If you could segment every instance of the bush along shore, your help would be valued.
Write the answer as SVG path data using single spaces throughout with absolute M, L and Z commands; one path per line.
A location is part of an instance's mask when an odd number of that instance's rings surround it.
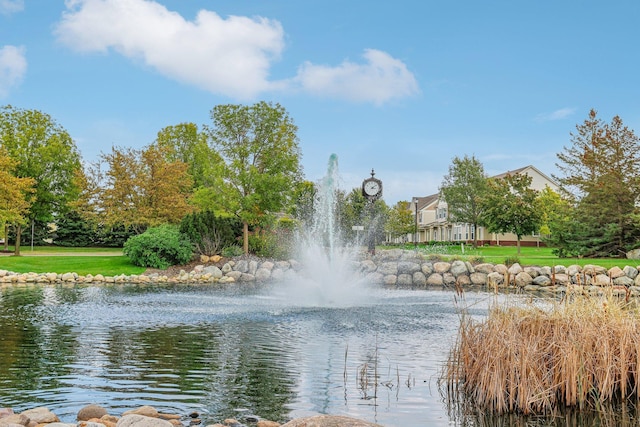
M 379 251 L 374 255 L 364 252 L 356 255 L 352 261 L 354 271 L 359 271 L 367 283 L 378 284 L 388 287 L 424 289 L 482 287 L 493 289 L 513 287 L 529 292 L 563 293 L 570 289 L 598 295 L 607 287 L 616 294 L 640 296 L 640 266 L 615 267 L 608 269 L 595 265 L 584 265 L 526 266 L 483 263 L 475 264 L 464 260 L 445 261 L 435 260 L 414 251 L 396 249 Z M 104 276 L 100 274 L 83 276 L 73 272 L 59 273 L 17 273 L 0 269 L 0 286 L 35 284 L 96 284 L 107 283 L 156 284 L 217 284 L 274 282 L 294 279 L 300 275 L 306 274 L 302 265 L 298 260 L 278 261 L 247 257 L 223 260 L 219 257 L 205 257 L 189 271 L 183 269 L 166 275 L 162 270 L 139 275 Z
M 77 423 L 62 423 L 58 416 L 46 407 L 36 407 L 16 414 L 11 408 L 0 408 L 0 427 L 176 427 L 206 425 L 208 427 L 245 427 L 250 426 L 263 427 L 383 427 L 379 425 L 349 417 L 342 416 L 320 415 L 295 419 L 282 424 L 252 415 L 245 416 L 242 421 L 230 418 L 214 424 L 205 424 L 198 413 L 193 413 L 185 415 L 162 413 L 155 408 L 147 405 L 124 412 L 121 416 L 112 415 L 102 406 L 95 404 L 89 404 L 79 410 L 77 417 Z

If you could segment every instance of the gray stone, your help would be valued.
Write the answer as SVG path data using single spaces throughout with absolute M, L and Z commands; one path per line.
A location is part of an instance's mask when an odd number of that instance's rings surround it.
M 503 274 L 500 273 L 496 271 L 493 272 L 488 274 L 487 277 L 487 286 L 494 287 L 503 285 L 505 281 Z
M 475 271 L 481 273 L 487 274 L 491 273 L 495 271 L 494 266 L 495 265 L 487 263 L 483 263 L 475 266 Z
M 398 263 L 397 270 L 399 274 L 408 274 L 412 275 L 415 272 L 420 271 L 421 268 L 419 263 L 414 262 L 404 261 Z
M 422 263 L 421 267 L 421 271 L 428 277 L 429 275 L 433 273 L 433 264 L 429 262 L 424 262 L 426 263 Z
M 234 266 L 234 270 L 239 272 L 242 273 L 247 273 L 249 270 L 249 264 L 247 260 L 242 259 L 237 261 L 236 265 Z
M 567 272 L 567 270 L 565 266 L 561 265 L 556 265 L 554 266 L 553 267 L 553 271 L 557 274 L 566 274 Z
M 80 409 L 77 415 L 77 421 L 86 421 L 93 418 L 100 418 L 108 413 L 106 409 L 100 405 L 94 404 L 90 404 Z
M 454 275 L 449 272 L 447 272 L 442 275 L 444 284 L 448 286 L 454 286 L 456 282 L 456 279 Z
M 516 275 L 524 271 L 523 270 L 523 269 L 519 263 L 514 263 L 507 269 L 508 273 L 513 277 L 518 276 Z
M 395 286 L 397 283 L 397 276 L 393 274 L 389 274 L 384 276 L 384 285 L 389 286 Z
M 427 278 L 425 274 L 421 271 L 418 271 L 413 273 L 413 286 L 425 286 L 427 282 Z
M 413 282 L 411 274 L 404 273 L 397 275 L 397 286 L 404 286 L 402 287 L 408 286 L 412 286 Z
M 371 260 L 367 259 L 368 260 L 363 260 L 360 264 L 360 270 L 366 273 L 370 273 L 376 271 L 377 267 L 375 263 Z
M 597 286 L 608 286 L 611 284 L 611 280 L 607 274 L 597 274 L 594 279 L 593 284 Z
M 634 279 L 638 276 L 639 272 L 637 268 L 629 266 L 625 266 L 623 269 L 625 275 L 632 279 Z
M 256 280 L 255 276 L 252 274 L 246 273 L 242 273 L 239 278 L 238 280 L 242 282 L 252 282 Z
M 540 269 L 539 267 L 535 267 L 527 266 L 528 267 L 524 267 L 523 271 L 533 278 L 534 278 L 540 275 L 541 274 Z
M 520 287 L 524 287 L 533 283 L 533 278 L 527 272 L 521 271 L 523 272 L 518 273 L 515 278 L 515 282 L 516 286 Z
M 533 283 L 534 285 L 546 287 L 551 285 L 551 280 L 550 278 L 546 276 L 541 275 L 534 278 L 533 279 Z
M 264 261 L 259 267 L 267 270 L 272 271 L 274 267 L 275 266 L 273 262 L 269 261 Z
M 627 276 L 622 276 L 613 280 L 614 285 L 623 286 L 628 287 L 633 285 L 634 284 L 634 280 Z
M 248 270 L 247 272 L 252 275 L 254 275 L 258 268 L 258 262 L 254 260 L 250 260 L 248 264 Z
M 255 277 L 256 281 L 265 281 L 270 279 L 271 277 L 271 270 L 261 267 L 260 266 L 255 273 Z
M 381 274 L 377 272 L 371 272 L 373 273 L 369 273 L 366 275 L 366 279 L 368 283 L 373 283 L 377 284 L 380 283 L 384 283 L 384 276 Z
M 640 248 L 638 248 L 627 252 L 626 254 L 626 258 L 629 259 L 633 259 L 640 260 Z
M 394 275 L 398 274 L 398 263 L 396 262 L 382 262 L 378 267 L 377 271 L 384 275 Z
M 120 418 L 116 424 L 116 427 L 173 427 L 173 425 L 168 421 L 152 417 L 142 415 L 134 414 L 130 414 L 128 415 L 124 415 Z
M 457 277 L 463 274 L 467 274 L 468 272 L 467 266 L 466 266 L 465 262 L 464 262 L 460 260 L 456 260 L 451 264 L 450 271 L 453 276 Z
M 208 266 L 203 269 L 203 273 L 208 274 L 210 274 L 212 278 L 218 279 L 222 277 L 223 273 L 221 269 L 216 266 Z

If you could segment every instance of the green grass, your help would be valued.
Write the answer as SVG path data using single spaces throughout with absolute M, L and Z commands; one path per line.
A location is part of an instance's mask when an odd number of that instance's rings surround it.
M 134 266 L 126 256 L 122 255 L 122 249 L 114 248 L 71 248 L 49 247 L 34 247 L 33 251 L 29 248 L 22 247 L 21 256 L 7 255 L 0 256 L 0 269 L 21 273 L 29 272 L 40 273 L 52 272 L 59 273 L 74 272 L 80 275 L 95 274 L 102 274 L 106 276 L 140 274 L 147 270 L 143 267 Z
M 418 245 L 418 250 L 423 253 L 429 255 L 438 256 L 445 260 L 457 259 L 474 260 L 480 259 L 484 262 L 495 264 L 504 263 L 507 258 L 512 258 L 516 257 L 520 260 L 520 264 L 524 266 L 537 265 L 537 266 L 572 265 L 578 265 L 583 266 L 588 264 L 592 264 L 608 268 L 616 266 L 622 268 L 627 265 L 635 266 L 640 265 L 640 261 L 617 258 L 559 258 L 552 253 L 553 248 L 545 247 L 521 247 L 521 252 L 518 256 L 516 246 L 485 246 L 475 249 L 469 245 L 464 245 L 464 253 L 460 245 Z M 414 245 L 406 245 L 404 248 L 414 250 Z

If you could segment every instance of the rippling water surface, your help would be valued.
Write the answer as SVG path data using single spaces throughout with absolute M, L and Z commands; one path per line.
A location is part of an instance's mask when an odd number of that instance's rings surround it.
M 47 406 L 67 422 L 74 422 L 77 411 L 89 402 L 105 406 L 114 414 L 149 403 L 162 411 L 186 414 L 197 410 L 206 424 L 250 414 L 282 422 L 296 417 L 322 413 L 347 415 L 390 426 L 441 426 L 458 424 L 449 417 L 437 387 L 437 377 L 457 334 L 460 304 L 473 316 L 483 317 L 494 296 L 481 292 L 467 292 L 464 302 L 456 303 L 453 291 L 391 290 L 378 289 L 363 291 L 360 300 L 346 305 L 304 302 L 292 303 L 288 289 L 258 289 L 176 286 L 140 288 L 132 285 L 112 286 L 4 288 L 0 293 L 0 407 L 7 406 L 19 411 L 37 406 Z

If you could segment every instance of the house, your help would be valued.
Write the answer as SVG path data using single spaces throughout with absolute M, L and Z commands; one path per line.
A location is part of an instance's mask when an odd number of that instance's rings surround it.
M 424 197 L 414 197 L 411 203 L 411 208 L 415 212 L 416 224 L 414 235 L 410 237 L 409 241 L 422 243 L 427 242 L 473 242 L 476 230 L 472 224 L 460 223 L 453 223 L 449 221 L 447 205 L 445 201 L 440 198 L 438 193 Z M 515 170 L 507 171 L 492 178 L 501 178 L 509 174 L 524 174 L 532 177 L 531 188 L 541 192 L 546 186 L 555 191 L 559 190 L 558 185 L 550 178 L 533 166 L 529 165 Z M 490 233 L 483 227 L 478 227 L 477 234 L 478 244 L 505 245 L 516 245 L 517 237 L 512 234 L 504 234 Z M 540 244 L 540 239 L 538 235 L 521 237 L 521 245 L 532 246 Z

